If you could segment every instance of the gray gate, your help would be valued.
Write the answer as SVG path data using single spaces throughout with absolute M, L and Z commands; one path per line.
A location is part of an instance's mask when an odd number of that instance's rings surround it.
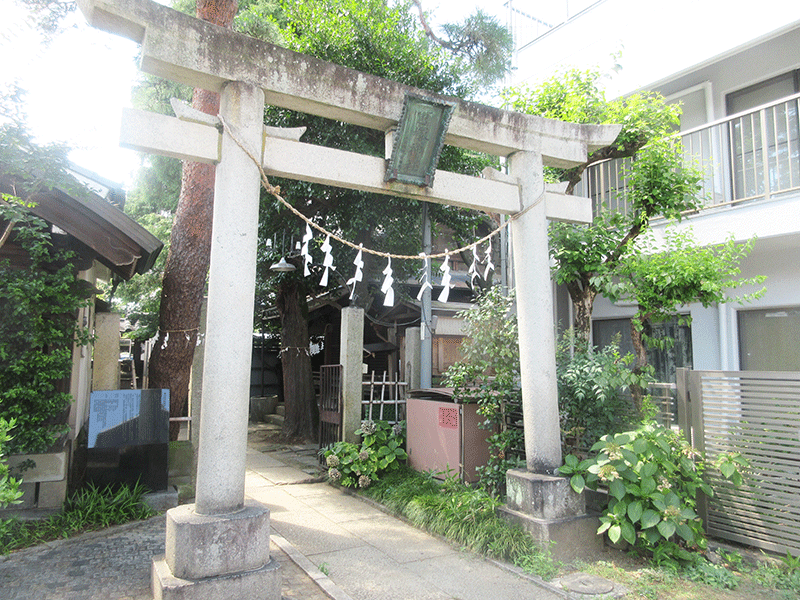
M 319 445 L 320 449 L 342 440 L 342 420 L 343 404 L 342 381 L 342 365 L 322 365 L 320 369 L 320 382 L 318 404 L 320 420 Z

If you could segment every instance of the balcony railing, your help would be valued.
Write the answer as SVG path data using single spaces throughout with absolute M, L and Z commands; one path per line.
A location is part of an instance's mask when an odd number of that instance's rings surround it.
M 702 207 L 707 208 L 766 200 L 800 190 L 800 114 L 798 110 L 799 93 L 748 112 L 744 112 L 680 134 L 684 149 L 685 163 L 697 167 L 702 173 L 701 191 Z M 630 166 L 630 159 L 615 159 L 599 163 L 587 169 L 575 193 L 592 198 L 595 214 L 605 210 L 627 213 L 630 208 L 625 200 L 627 180 L 626 173 Z

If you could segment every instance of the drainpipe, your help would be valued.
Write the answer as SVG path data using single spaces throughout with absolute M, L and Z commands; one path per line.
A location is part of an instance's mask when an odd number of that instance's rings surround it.
M 726 371 L 731 370 L 728 331 L 728 317 L 725 303 L 719 303 L 718 307 L 720 358 L 720 369 Z

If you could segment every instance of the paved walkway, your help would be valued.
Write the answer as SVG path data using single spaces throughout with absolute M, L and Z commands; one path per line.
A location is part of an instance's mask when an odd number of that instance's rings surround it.
M 447 600 L 500 600 L 511 599 L 554 600 L 565 596 L 559 589 L 524 577 L 507 568 L 463 552 L 388 515 L 369 504 L 321 481 L 313 448 L 298 447 L 260 451 L 264 448 L 252 444 L 248 451 L 247 496 L 267 504 L 271 509 L 272 555 L 282 563 L 283 597 L 289 600 Z M 82 600 L 86 599 L 143 600 L 152 598 L 150 590 L 150 557 L 164 552 L 164 516 L 37 547 L 0 557 L 0 596 L 5 600 Z

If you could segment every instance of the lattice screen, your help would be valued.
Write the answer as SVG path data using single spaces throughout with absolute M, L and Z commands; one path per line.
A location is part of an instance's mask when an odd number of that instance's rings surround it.
M 750 461 L 752 468 L 747 483 L 737 489 L 722 479 L 708 477 L 716 495 L 708 501 L 707 526 L 710 535 L 783 553 L 787 551 L 800 556 L 800 372 L 745 372 L 689 372 L 692 403 L 701 402 L 694 412 L 693 425 L 695 443 L 713 461 L 721 452 L 732 451 L 739 452 Z

